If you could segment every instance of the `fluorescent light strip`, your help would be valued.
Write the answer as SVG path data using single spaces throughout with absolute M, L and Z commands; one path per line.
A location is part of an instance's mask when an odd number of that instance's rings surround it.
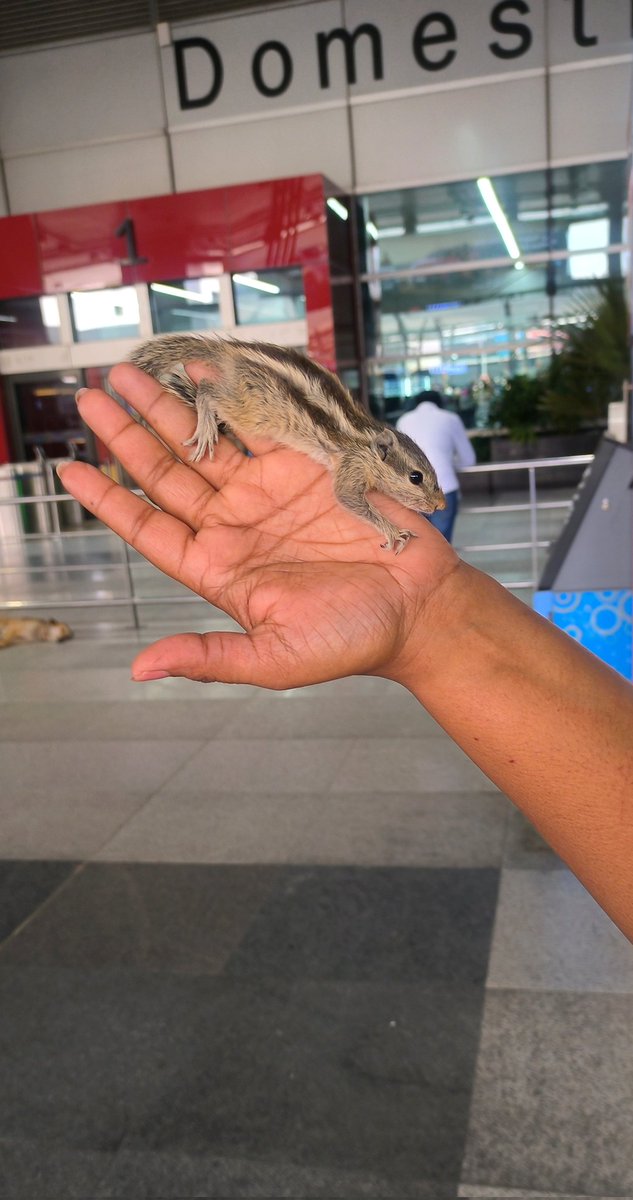
M 252 278 L 248 276 L 240 274 L 232 274 L 233 281 L 239 284 L 269 293 L 274 294 L 280 294 L 281 290 L 279 286 L 262 281 L 256 278 Z
M 521 253 L 517 243 L 490 179 L 486 177 L 479 177 L 476 182 L 484 201 L 496 225 L 502 239 L 510 255 L 515 261 L 516 269 L 521 269 L 525 266 L 521 260 Z
M 151 290 L 164 294 L 177 297 L 179 299 L 186 299 L 192 302 L 207 305 L 213 301 L 194 292 L 168 285 L 156 283 L 150 283 Z M 215 288 L 210 288 L 211 291 L 215 291 Z M 219 284 L 216 291 L 219 292 Z
M 333 196 L 326 201 L 328 207 L 340 218 L 346 221 L 349 215 L 348 211 L 340 201 Z
M 366 222 L 366 231 L 374 240 L 378 241 L 379 237 L 379 233 L 377 227 L 373 221 L 370 220 Z

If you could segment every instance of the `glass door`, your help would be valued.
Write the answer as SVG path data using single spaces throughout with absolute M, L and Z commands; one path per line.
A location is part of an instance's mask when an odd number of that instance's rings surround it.
M 18 376 L 7 376 L 5 380 L 12 457 L 13 461 L 32 461 L 43 455 L 48 459 L 71 457 L 94 458 L 94 446 L 92 436 L 81 420 L 74 399 L 76 391 L 83 384 L 82 371 L 64 371 L 59 373 L 50 372 Z

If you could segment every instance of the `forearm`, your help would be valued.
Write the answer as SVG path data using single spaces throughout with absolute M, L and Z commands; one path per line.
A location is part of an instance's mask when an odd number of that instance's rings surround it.
M 537 616 L 488 577 L 461 563 L 430 601 L 424 640 L 398 676 L 473 760 L 523 812 L 572 869 L 618 925 L 633 939 L 633 688 L 567 636 Z

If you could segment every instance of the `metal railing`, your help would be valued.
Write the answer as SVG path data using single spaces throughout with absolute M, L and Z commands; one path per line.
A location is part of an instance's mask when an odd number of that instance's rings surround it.
M 78 504 L 68 493 L 44 492 L 36 495 L 0 496 L 0 531 L 3 526 L 2 509 L 14 509 L 21 518 L 31 505 L 53 506 L 55 516 L 44 532 L 28 532 L 28 521 L 23 520 L 24 532 L 0 539 L 0 548 L 19 561 L 0 563 L 0 610 L 6 613 L 24 611 L 78 609 L 130 609 L 135 630 L 141 627 L 140 611 L 147 606 L 206 603 L 185 589 L 148 596 L 140 594 L 134 576 L 134 567 L 145 561 L 102 524 L 95 528 L 84 525 L 65 530 L 59 517 L 58 505 Z M 571 508 L 572 499 L 538 501 L 537 474 L 546 469 L 588 466 L 593 460 L 592 454 L 479 465 L 467 469 L 462 474 L 469 477 L 503 474 L 510 472 L 527 472 L 528 502 L 463 505 L 460 516 L 476 515 L 493 517 L 509 513 L 529 513 L 529 539 L 518 541 L 491 541 L 456 546 L 458 552 L 469 555 L 522 550 L 529 550 L 531 570 L 528 578 L 505 584 L 513 590 L 537 588 L 539 572 L 539 552 L 548 549 L 551 542 L 539 536 L 539 511 Z M 41 574 L 73 580 L 89 574 L 119 571 L 125 583 L 123 595 L 101 594 L 83 597 L 76 594 L 39 597 L 26 581 Z M 55 562 L 50 554 L 48 562 L 34 563 L 28 561 L 28 547 L 42 542 L 47 548 L 64 551 L 79 538 L 83 549 L 98 544 L 98 539 L 109 539 L 110 561 L 105 561 Z M 7 599 L 3 582 L 12 577 L 25 579 L 24 594 Z M 140 489 L 134 489 L 136 495 L 144 495 Z M 13 520 L 14 531 L 20 523 Z M 157 569 L 156 577 L 164 578 Z
M 577 455 L 482 464 L 467 468 L 459 474 L 467 476 L 487 475 L 520 471 L 527 471 L 528 502 L 515 504 L 469 505 L 464 511 L 469 515 L 494 515 L 525 512 L 529 513 L 530 537 L 528 541 L 467 544 L 455 546 L 459 553 L 478 554 L 502 551 L 530 550 L 531 567 L 530 578 L 511 582 L 511 590 L 537 589 L 539 576 L 539 550 L 549 550 L 552 540 L 539 538 L 538 523 L 538 511 L 570 509 L 573 503 L 572 499 L 539 501 L 537 497 L 537 472 L 551 469 L 588 466 L 593 462 L 594 454 Z

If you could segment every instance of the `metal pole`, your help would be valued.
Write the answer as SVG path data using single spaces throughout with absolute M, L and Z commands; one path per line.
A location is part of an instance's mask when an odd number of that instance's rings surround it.
M 140 626 L 139 615 L 134 586 L 134 582 L 129 555 L 127 542 L 122 539 L 121 542 L 122 546 L 124 563 L 126 572 L 128 588 L 135 630 L 139 632 Z

